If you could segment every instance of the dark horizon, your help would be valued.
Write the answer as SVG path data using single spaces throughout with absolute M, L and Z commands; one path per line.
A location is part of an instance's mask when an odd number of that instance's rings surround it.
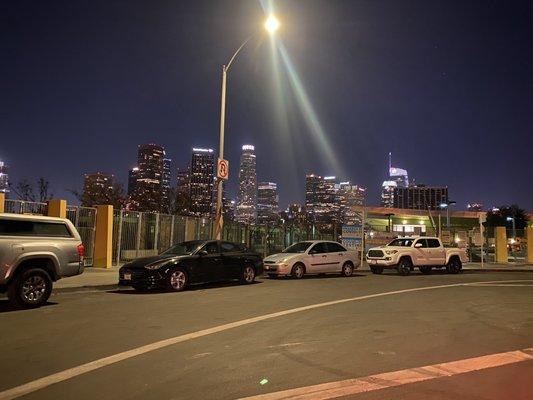
M 533 84 L 532 73 L 533 5 L 526 1 L 415 1 L 404 4 L 392 1 L 371 2 L 324 0 L 300 1 L 292 0 L 274 4 L 282 24 L 275 52 L 265 35 L 253 39 L 238 57 L 228 76 L 226 156 L 230 162 L 229 194 L 235 196 L 241 144 L 256 145 L 258 181 L 278 182 L 281 206 L 305 200 L 305 173 L 336 176 L 368 188 L 367 204 L 379 204 L 381 182 L 386 179 L 389 150 L 393 153 L 393 165 L 406 169 L 418 184 L 449 187 L 451 199 L 457 201 L 457 209 L 465 209 L 468 202 L 481 202 L 487 207 L 515 203 L 533 212 L 533 190 L 528 162 L 533 144 Z M 260 1 L 236 0 L 219 2 L 197 1 L 191 4 L 163 1 L 152 4 L 140 1 L 46 2 L 9 2 L 1 5 L 1 77 L 0 159 L 8 164 L 11 182 L 48 178 L 56 197 L 73 199 L 67 189 L 83 187 L 83 174 L 100 171 L 114 174 L 126 187 L 128 170 L 136 164 L 137 144 L 153 142 L 164 146 L 173 163 L 173 184 L 177 167 L 189 164 L 192 147 L 218 148 L 218 135 L 221 67 L 250 32 L 260 29 L 264 13 Z M 281 46 L 291 60 L 284 62 Z

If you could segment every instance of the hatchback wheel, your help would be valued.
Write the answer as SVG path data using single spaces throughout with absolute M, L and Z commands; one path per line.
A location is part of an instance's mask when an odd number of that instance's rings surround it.
M 341 273 L 344 277 L 348 277 L 352 276 L 354 269 L 353 265 L 349 262 L 345 262 L 342 267 L 342 269 Z
M 181 269 L 175 269 L 170 271 L 167 280 L 167 286 L 170 290 L 178 292 L 184 290 L 188 283 L 188 279 L 187 275 L 185 271 Z
M 303 277 L 305 273 L 305 266 L 299 263 L 292 268 L 292 275 L 294 278 L 299 279 L 303 278 Z
M 15 278 L 8 288 L 8 298 L 15 306 L 23 308 L 33 308 L 42 306 L 46 303 L 52 291 L 52 281 L 48 273 L 42 269 L 38 268 L 35 268 L 24 271 Z
M 255 271 L 253 267 L 249 265 L 248 265 L 243 268 L 243 269 L 241 277 L 241 282 L 246 284 L 250 284 L 254 282 L 255 278 Z

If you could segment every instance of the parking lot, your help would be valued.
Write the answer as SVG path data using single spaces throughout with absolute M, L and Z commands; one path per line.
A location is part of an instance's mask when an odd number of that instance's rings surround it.
M 52 295 L 50 305 L 34 310 L 12 311 L 5 300 L 0 300 L 0 322 L 3 333 L 1 348 L 3 361 L 0 367 L 0 400 L 22 396 L 26 399 L 77 398 L 172 399 L 232 399 L 300 388 L 304 392 L 311 386 L 357 378 L 372 377 L 380 374 L 469 359 L 533 347 L 533 273 L 479 273 L 466 271 L 458 275 L 437 274 L 402 277 L 392 272 L 379 276 L 362 272 L 347 279 L 335 276 L 272 280 L 260 279 L 256 284 L 244 286 L 232 282 L 197 286 L 183 293 L 116 291 L 84 291 Z M 435 376 L 424 382 L 379 387 L 363 394 L 354 389 L 334 394 L 354 398 L 437 398 L 443 386 L 451 387 L 448 395 L 464 390 L 465 398 L 527 398 L 531 390 L 524 378 L 533 372 L 533 360 L 520 361 L 445 377 Z M 510 383 L 496 387 L 472 384 L 486 379 Z M 306 398 L 319 398 L 310 391 Z

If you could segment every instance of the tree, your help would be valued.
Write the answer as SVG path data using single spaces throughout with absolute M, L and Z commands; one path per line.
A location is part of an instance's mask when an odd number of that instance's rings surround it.
M 15 186 L 11 188 L 20 200 L 26 201 L 37 202 L 46 202 L 54 197 L 50 192 L 50 182 L 43 177 L 40 177 L 36 182 L 36 190 L 33 184 L 26 179 L 19 181 Z M 38 195 L 35 195 L 37 191 Z
M 529 218 L 524 209 L 520 208 L 518 205 L 514 204 L 510 206 L 504 205 L 499 207 L 493 210 L 487 212 L 487 217 L 485 225 L 487 227 L 505 226 L 509 226 L 509 222 L 506 218 L 510 217 L 515 219 L 515 223 L 516 229 L 523 229 L 527 227 Z
M 74 189 L 69 189 L 67 190 L 76 197 L 83 207 L 92 207 L 98 205 L 112 205 L 117 209 L 123 208 L 126 198 L 124 189 L 121 183 L 115 181 L 105 190 L 101 190 L 93 192 L 85 190 L 81 191 Z

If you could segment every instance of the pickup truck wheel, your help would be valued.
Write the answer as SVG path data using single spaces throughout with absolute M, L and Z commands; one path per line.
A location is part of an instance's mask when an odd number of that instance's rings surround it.
M 39 268 L 33 268 L 22 272 L 20 275 L 16 276 L 9 286 L 7 294 L 11 303 L 20 308 L 34 308 L 39 307 L 45 304 L 50 296 L 52 291 L 52 280 L 47 272 Z
M 402 258 L 399 262 L 397 268 L 399 274 L 403 276 L 406 276 L 410 274 L 412 266 L 410 259 L 406 258 Z
M 430 274 L 432 269 L 431 266 L 422 266 L 418 268 L 422 274 Z
M 460 272 L 462 268 L 462 264 L 460 260 L 456 257 L 452 257 L 449 261 L 446 267 L 446 271 L 451 274 L 456 274 Z
M 383 267 L 379 266 L 371 266 L 370 268 L 373 274 L 382 274 L 383 272 Z

